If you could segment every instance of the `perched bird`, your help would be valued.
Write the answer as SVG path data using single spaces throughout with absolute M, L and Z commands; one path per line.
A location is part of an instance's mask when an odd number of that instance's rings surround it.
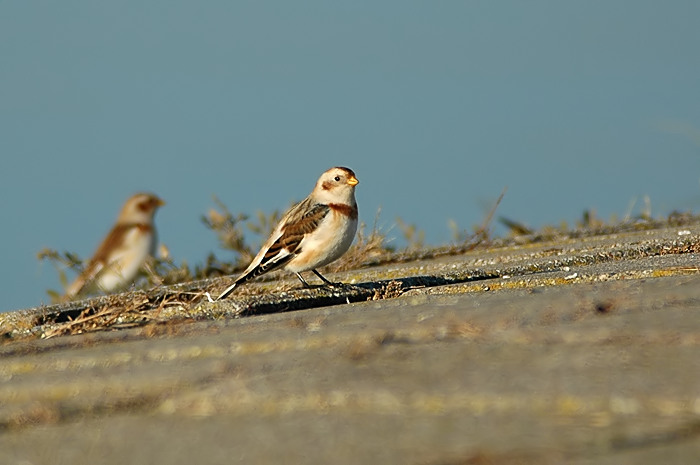
M 311 271 L 327 284 L 333 284 L 320 274 L 316 269 L 336 260 L 348 250 L 353 241 L 357 229 L 358 219 L 358 211 L 354 193 L 355 187 L 359 182 L 350 168 L 334 167 L 323 173 L 309 196 L 291 208 L 283 217 L 259 252 L 245 271 L 237 278 L 233 284 L 221 293 L 218 299 L 226 298 L 238 285 L 272 270 L 282 268 L 295 273 L 305 287 L 310 287 L 300 273 L 306 271 Z
M 154 254 L 157 240 L 154 222 L 154 216 L 158 208 L 164 204 L 163 200 L 153 194 L 147 193 L 138 193 L 129 198 L 122 208 L 115 225 L 100 245 L 84 270 L 76 280 L 68 287 L 65 297 L 71 299 L 82 292 L 95 289 L 106 292 L 110 292 L 128 286 L 135 278 L 138 272 L 148 257 Z

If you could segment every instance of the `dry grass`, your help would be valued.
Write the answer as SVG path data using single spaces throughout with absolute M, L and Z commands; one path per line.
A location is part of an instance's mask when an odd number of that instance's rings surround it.
M 128 294 L 113 295 L 87 306 L 76 318 L 70 318 L 66 321 L 52 323 L 49 321 L 45 323 L 42 338 L 49 338 L 64 335 L 72 335 L 104 330 L 108 328 L 113 329 L 141 326 L 150 323 L 170 321 L 172 316 L 169 310 L 175 307 L 179 308 L 189 304 L 195 296 L 191 294 L 175 294 L 154 298 L 142 290 Z
M 37 258 L 40 262 L 45 260 L 51 263 L 57 271 L 59 281 L 64 291 L 70 284 L 66 271 L 69 269 L 74 270 L 78 276 L 83 270 L 83 260 L 76 254 L 71 252 L 65 251 L 61 253 L 53 249 L 48 248 L 44 248 L 37 253 Z M 61 301 L 65 292 L 57 291 L 50 289 L 46 291 L 50 298 L 52 303 L 56 303 Z

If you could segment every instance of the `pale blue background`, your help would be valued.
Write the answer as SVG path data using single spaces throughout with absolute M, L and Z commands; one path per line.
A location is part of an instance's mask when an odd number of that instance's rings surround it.
M 675 209 L 696 211 L 700 197 L 700 4 L 697 0 L 477 1 L 104 1 L 0 1 L 0 129 L 2 226 L 1 311 L 47 302 L 46 289 L 59 287 L 55 269 L 34 257 L 41 248 L 50 247 L 89 256 L 110 227 L 123 201 L 136 190 L 153 190 L 169 202 L 157 216 L 160 235 L 177 261 L 202 262 L 209 251 L 218 251 L 217 240 L 199 221 L 215 193 L 234 211 L 274 210 L 306 196 L 321 171 L 338 164 L 354 168 L 361 182 L 357 190 L 362 220 L 371 223 L 380 205 L 383 228 L 390 229 L 397 216 L 424 229 L 430 244 L 450 241 L 449 218 L 465 229 L 477 224 L 505 186 L 510 189 L 497 213 L 535 225 L 576 221 L 588 207 L 607 219 L 613 214 L 638 213 L 644 194 L 650 197 L 656 217 Z M 402 236 L 396 227 L 389 233 L 400 247 Z

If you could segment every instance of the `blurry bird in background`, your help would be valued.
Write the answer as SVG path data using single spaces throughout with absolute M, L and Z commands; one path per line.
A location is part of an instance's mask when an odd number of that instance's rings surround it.
M 66 289 L 65 298 L 69 300 L 83 294 L 98 291 L 107 293 L 125 288 L 131 284 L 137 276 L 139 271 L 150 256 L 154 255 L 157 243 L 157 236 L 154 223 L 154 216 L 158 208 L 166 204 L 163 200 L 151 193 L 138 193 L 129 198 L 122 208 L 114 226 L 102 242 L 84 270 L 72 284 Z

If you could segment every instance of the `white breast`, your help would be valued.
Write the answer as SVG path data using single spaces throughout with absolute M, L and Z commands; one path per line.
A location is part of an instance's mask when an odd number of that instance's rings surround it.
M 126 234 L 122 246 L 113 252 L 109 262 L 100 273 L 96 280 L 96 285 L 105 292 L 110 292 L 128 285 L 135 279 L 140 268 L 151 253 L 155 246 L 155 236 L 150 233 L 145 233 L 137 228 L 133 228 Z
M 352 218 L 332 210 L 315 231 L 306 236 L 300 243 L 301 253 L 289 262 L 285 268 L 293 272 L 300 272 L 315 269 L 330 263 L 342 256 L 350 247 L 355 236 L 358 222 L 357 218 Z

